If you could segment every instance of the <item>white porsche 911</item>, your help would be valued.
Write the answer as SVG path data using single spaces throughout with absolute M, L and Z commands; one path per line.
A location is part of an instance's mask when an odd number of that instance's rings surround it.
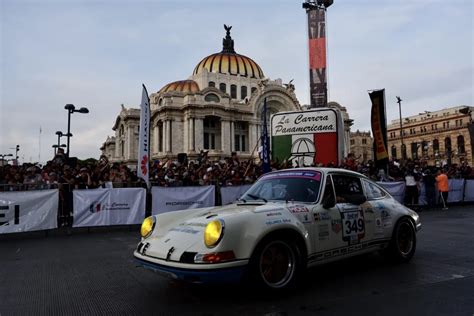
M 248 279 L 264 287 L 276 290 L 293 287 L 308 267 L 341 259 L 368 252 L 381 250 L 395 260 L 407 263 L 414 254 L 416 247 L 416 232 L 422 228 L 418 214 L 397 202 L 387 191 L 361 174 L 342 169 L 324 168 L 303 168 L 277 171 L 263 175 L 235 204 L 217 207 L 170 212 L 146 218 L 141 227 L 142 240 L 134 252 L 135 259 L 143 266 L 171 277 L 195 283 L 214 282 L 230 282 Z

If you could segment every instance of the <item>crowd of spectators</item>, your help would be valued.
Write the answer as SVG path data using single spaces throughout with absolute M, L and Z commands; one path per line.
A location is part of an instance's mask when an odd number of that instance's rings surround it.
M 142 180 L 137 178 L 136 172 L 130 169 L 126 164 L 108 161 L 104 155 L 98 160 L 91 159 L 83 161 L 75 159 L 67 159 L 61 150 L 57 155 L 43 166 L 27 163 L 18 166 L 6 165 L 0 167 L 0 191 L 15 191 L 54 188 L 61 186 L 68 186 L 72 189 L 90 189 L 102 187 L 129 187 L 144 186 Z M 152 161 L 150 168 L 150 180 L 153 185 L 160 186 L 195 186 L 204 185 L 231 186 L 254 183 L 262 173 L 261 163 L 246 159 L 240 159 L 236 153 L 232 153 L 231 157 L 219 160 L 210 159 L 205 151 L 202 151 L 198 159 L 190 161 L 186 159 L 180 161 L 174 160 Z M 329 164 L 328 167 L 344 168 L 362 173 L 376 181 L 404 181 L 407 174 L 411 173 L 418 177 L 421 181 L 427 169 L 434 174 L 437 168 L 429 166 L 422 162 L 409 160 L 402 166 L 396 161 L 390 161 L 388 173 L 379 169 L 371 161 L 363 163 L 350 154 L 340 165 Z M 466 164 L 444 166 L 449 178 L 457 178 L 474 179 L 474 170 Z M 276 170 L 291 167 L 288 162 L 283 163 L 271 162 L 271 170 Z

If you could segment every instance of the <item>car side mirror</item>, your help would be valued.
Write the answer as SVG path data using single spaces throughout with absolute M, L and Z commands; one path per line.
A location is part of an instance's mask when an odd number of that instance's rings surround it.
M 322 202 L 322 205 L 324 209 L 329 209 L 335 206 L 335 200 L 333 195 L 328 195 L 326 196 L 325 196 Z
M 347 203 L 350 203 L 356 205 L 360 205 L 366 202 L 367 200 L 366 196 L 363 194 L 351 194 L 347 196 L 346 195 L 345 199 Z

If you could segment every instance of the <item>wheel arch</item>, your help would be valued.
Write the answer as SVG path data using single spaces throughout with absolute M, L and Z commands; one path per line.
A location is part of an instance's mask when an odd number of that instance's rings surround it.
M 306 263 L 308 255 L 308 240 L 304 238 L 304 236 L 298 231 L 292 228 L 286 227 L 285 228 L 281 228 L 268 232 L 261 237 L 255 244 L 251 252 L 251 256 L 253 256 L 256 250 L 263 244 L 269 240 L 280 238 L 287 240 L 294 240 L 300 251 L 302 251 L 301 256 L 305 263 Z

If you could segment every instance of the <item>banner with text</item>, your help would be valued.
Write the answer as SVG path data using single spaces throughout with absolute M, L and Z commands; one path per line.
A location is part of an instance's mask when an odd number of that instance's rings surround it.
M 143 220 L 145 216 L 146 198 L 146 190 L 143 188 L 117 188 L 113 189 L 73 190 L 73 209 L 74 214 L 73 227 L 83 227 L 102 226 L 117 225 L 140 224 Z
M 387 141 L 387 131 L 385 105 L 385 90 L 384 89 L 380 90 L 376 90 L 369 93 L 370 98 L 372 103 L 371 112 L 371 124 L 374 141 L 373 148 L 374 146 L 374 159 L 376 164 L 378 168 L 381 168 L 387 171 L 388 158 Z
M 237 199 L 241 197 L 252 185 L 243 185 L 239 186 L 232 186 L 222 187 L 220 188 L 222 205 L 226 205 L 234 203 Z
M 155 215 L 161 213 L 180 210 L 215 206 L 215 186 L 202 186 L 198 187 L 152 187 L 152 214 Z
M 52 229 L 57 228 L 57 219 L 59 194 L 57 189 L 52 190 L 33 191 L 11 192 L 0 192 L 0 234 L 7 233 L 13 233 Z

